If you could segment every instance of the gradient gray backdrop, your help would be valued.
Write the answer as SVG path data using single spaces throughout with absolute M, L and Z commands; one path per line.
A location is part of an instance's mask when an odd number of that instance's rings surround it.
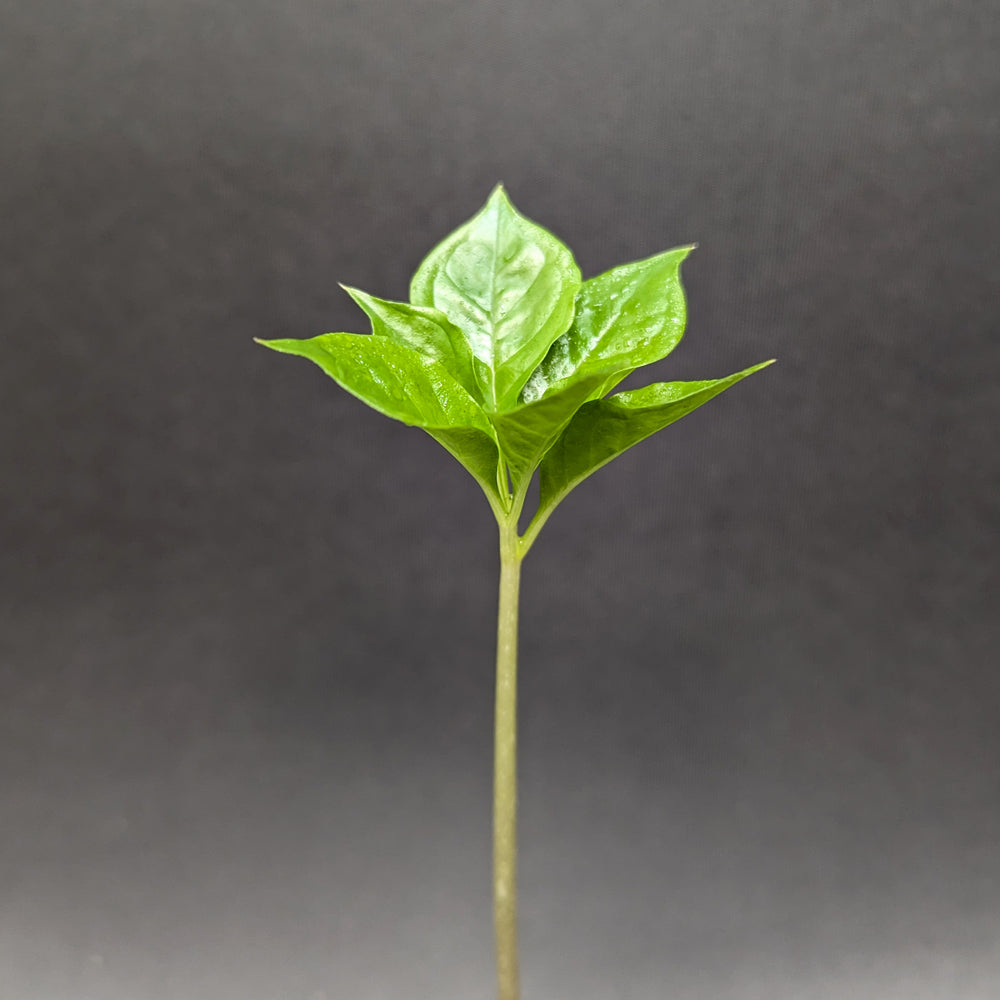
M 894 0 L 890 2 L 498 0 L 0 0 L 0 533 L 0 998 L 18 1000 L 489 1000 L 493 982 L 488 862 L 496 528 L 475 483 L 430 438 L 371 412 L 304 362 L 268 354 L 250 339 L 366 328 L 337 280 L 400 299 L 421 256 L 504 181 L 517 205 L 574 248 L 586 276 L 679 243 L 699 242 L 684 271 L 691 315 L 686 339 L 652 378 L 714 378 L 775 355 L 780 362 L 600 472 L 564 502 L 526 564 L 522 640 L 522 951 L 526 1000 L 994 1000 L 1000 996 L 1000 505 L 997 239 L 1000 234 L 1000 16 L 994 3 Z

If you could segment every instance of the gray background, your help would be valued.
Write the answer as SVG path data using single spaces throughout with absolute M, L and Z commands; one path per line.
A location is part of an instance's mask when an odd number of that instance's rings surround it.
M 525 566 L 522 648 L 522 927 L 525 1000 L 995 999 L 1000 979 L 1000 756 L 997 250 L 1000 158 L 1000 17 L 993 3 L 894 0 L 884 3 L 400 0 L 108 0 L 67 3 L 0 0 L 0 399 L 0 994 L 7 1000 L 486 1000 L 493 992 L 488 863 L 496 528 L 475 483 L 429 438 L 370 412 L 305 362 L 269 355 L 249 338 L 365 329 L 337 280 L 400 299 L 421 256 L 504 181 L 515 203 L 574 248 L 586 276 L 682 242 L 701 244 L 684 266 L 691 315 L 685 341 L 651 378 L 714 378 L 775 355 L 780 362 L 595 475 L 557 511 Z

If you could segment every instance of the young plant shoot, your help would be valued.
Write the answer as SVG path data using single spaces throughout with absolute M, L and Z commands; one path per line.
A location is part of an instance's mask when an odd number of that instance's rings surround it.
M 614 268 L 585 282 L 569 249 L 558 238 L 518 213 L 500 185 L 479 212 L 431 251 L 410 281 L 410 303 L 383 300 L 358 289 L 344 288 L 370 320 L 371 334 L 329 333 L 311 338 L 260 341 L 265 347 L 310 359 L 349 392 L 383 414 L 426 431 L 464 466 L 483 491 L 499 527 L 500 570 L 496 678 L 493 838 L 493 901 L 500 1000 L 519 1000 L 516 912 L 516 675 L 520 565 L 556 506 L 582 481 L 617 456 L 770 363 L 765 362 L 716 380 L 656 383 L 615 394 L 617 385 L 637 368 L 664 359 L 681 340 L 687 312 L 678 270 L 692 247 L 684 246 Z M 539 505 L 523 534 L 518 534 L 522 511 L 535 470 L 539 473 Z

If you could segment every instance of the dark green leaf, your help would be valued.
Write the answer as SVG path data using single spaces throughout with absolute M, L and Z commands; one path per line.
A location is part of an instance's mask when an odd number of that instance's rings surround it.
M 580 272 L 568 248 L 551 234 L 516 212 L 501 186 L 497 187 L 482 210 L 437 246 L 420 265 L 411 282 L 411 300 L 414 305 L 437 308 L 462 330 L 470 345 L 482 398 L 489 409 L 500 411 L 513 407 L 525 382 L 552 344 L 570 325 L 580 281 Z
M 660 383 L 584 404 L 569 423 L 562 435 L 542 459 L 540 470 L 540 501 L 535 520 L 540 526 L 559 502 L 582 480 L 632 446 L 684 416 L 749 375 L 773 363 L 769 360 L 722 379 L 692 382 Z
M 358 289 L 341 286 L 370 318 L 373 335 L 384 336 L 410 347 L 425 356 L 442 364 L 471 395 L 478 397 L 479 389 L 475 378 L 469 344 L 461 330 L 449 321 L 443 313 L 436 309 L 380 299 Z
M 577 299 L 574 319 L 570 329 L 555 341 L 542 362 L 530 377 L 523 390 L 524 401 L 530 401 L 544 397 L 552 386 L 570 378 L 603 372 L 608 375 L 594 397 L 603 396 L 636 367 L 660 360 L 672 351 L 682 337 L 686 318 L 685 299 L 679 276 L 680 265 L 694 247 L 684 246 L 638 261 L 619 266 L 583 283 Z

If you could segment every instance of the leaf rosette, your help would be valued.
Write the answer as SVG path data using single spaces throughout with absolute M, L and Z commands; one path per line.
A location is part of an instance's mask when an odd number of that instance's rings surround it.
M 518 213 L 500 185 L 478 213 L 438 244 L 420 264 L 410 284 L 410 303 L 386 301 L 354 288 L 345 289 L 370 319 L 371 333 L 328 333 L 313 338 L 258 341 L 269 348 L 310 359 L 349 392 L 383 414 L 428 432 L 474 476 L 500 520 L 520 511 L 535 472 L 540 472 L 539 508 L 522 541 L 526 551 L 557 504 L 582 481 L 610 460 L 772 362 L 756 365 L 723 378 L 696 382 L 666 382 L 608 395 L 633 370 L 664 359 L 680 342 L 686 321 L 686 302 L 680 278 L 680 266 L 693 247 L 684 246 L 614 268 L 585 282 L 569 249 L 555 235 Z

